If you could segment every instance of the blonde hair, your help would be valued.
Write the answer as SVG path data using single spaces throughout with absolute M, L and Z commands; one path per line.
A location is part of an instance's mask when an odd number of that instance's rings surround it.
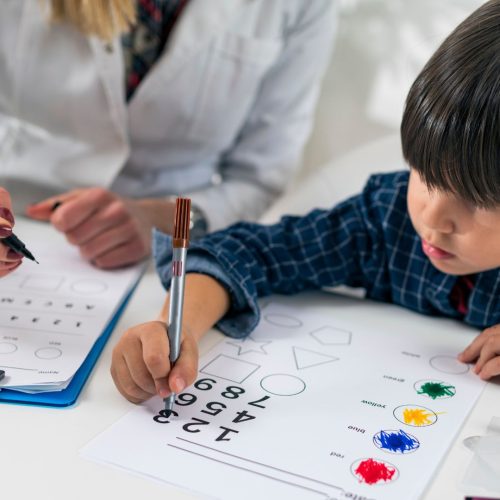
M 56 22 L 67 22 L 75 26 L 83 33 L 87 35 L 94 35 L 104 40 L 109 41 L 115 36 L 128 31 L 131 25 L 135 22 L 136 16 L 136 9 L 135 0 L 50 0 L 51 8 L 51 19 Z

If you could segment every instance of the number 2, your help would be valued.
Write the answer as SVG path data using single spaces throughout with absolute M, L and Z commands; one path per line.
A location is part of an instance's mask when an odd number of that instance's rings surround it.
M 195 422 L 190 422 L 186 424 L 181 428 L 186 431 L 192 433 L 196 433 L 200 432 L 200 429 L 197 429 L 191 430 L 191 428 L 197 426 L 208 425 L 209 423 L 210 422 L 194 417 L 191 419 Z

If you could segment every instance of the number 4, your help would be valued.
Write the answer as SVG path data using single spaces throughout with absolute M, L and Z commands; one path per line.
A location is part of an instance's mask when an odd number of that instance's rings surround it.
M 237 417 L 231 421 L 234 423 L 239 423 L 251 420 L 256 418 L 256 417 L 251 415 L 245 410 L 243 411 L 239 411 L 235 413 L 237 413 Z

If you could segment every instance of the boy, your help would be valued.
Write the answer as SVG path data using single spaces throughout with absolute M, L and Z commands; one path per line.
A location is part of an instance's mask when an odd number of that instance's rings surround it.
M 156 394 L 165 397 L 171 390 L 179 393 L 196 378 L 197 370 L 197 341 L 215 323 L 227 335 L 238 337 L 246 336 L 259 322 L 257 298 L 273 293 L 287 294 L 341 284 L 365 288 L 369 298 L 394 303 L 425 314 L 453 317 L 484 330 L 458 358 L 465 363 L 476 360 L 475 371 L 484 380 L 500 374 L 500 325 L 500 300 L 500 57 L 500 0 L 491 0 L 479 8 L 446 39 L 427 64 L 411 88 L 401 126 L 403 152 L 411 171 L 372 176 L 361 194 L 327 211 L 316 210 L 303 217 L 286 217 L 274 226 L 241 223 L 209 236 L 191 248 L 188 256 L 181 355 L 170 373 L 165 325 L 168 308 L 168 298 L 159 320 L 134 327 L 126 332 L 115 348 L 111 370 L 117 388 L 129 400 L 138 402 Z M 155 239 L 157 266 L 163 282 L 168 285 L 170 277 L 171 243 L 169 237 L 157 233 Z

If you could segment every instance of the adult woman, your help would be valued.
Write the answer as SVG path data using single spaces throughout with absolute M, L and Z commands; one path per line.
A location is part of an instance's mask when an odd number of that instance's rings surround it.
M 27 209 L 28 216 L 49 220 L 80 248 L 82 254 L 100 267 L 115 267 L 135 262 L 150 252 L 150 229 L 154 225 L 170 233 L 174 203 L 166 196 L 181 194 L 191 197 L 195 208 L 195 232 L 218 229 L 236 220 L 256 218 L 282 190 L 297 164 L 310 127 L 322 72 L 328 59 L 328 50 L 334 29 L 333 0 L 138 0 L 138 21 L 131 33 L 122 40 L 115 35 L 134 20 L 133 0 L 90 1 L 52 0 L 51 6 L 58 22 L 50 24 L 38 1 L 3 0 L 0 19 L 0 136 L 3 140 L 0 182 L 11 191 L 16 207 L 43 200 Z

